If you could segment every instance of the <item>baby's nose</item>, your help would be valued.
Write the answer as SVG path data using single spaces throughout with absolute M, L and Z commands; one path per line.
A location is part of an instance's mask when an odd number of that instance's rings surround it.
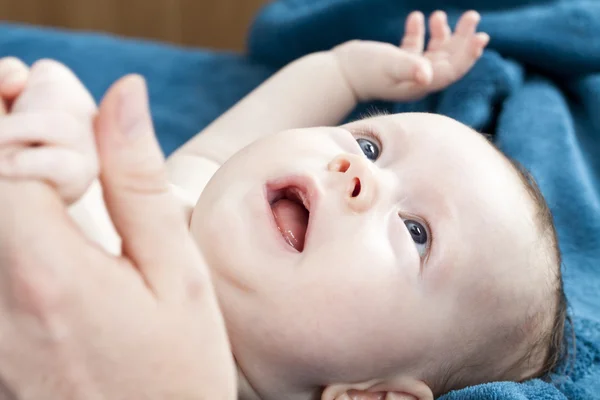
M 346 183 L 344 191 L 344 197 L 350 209 L 356 212 L 362 213 L 370 209 L 375 201 L 377 193 L 377 186 L 371 168 L 370 162 L 363 157 L 352 154 L 344 154 L 335 157 L 328 165 L 328 170 L 335 173 L 340 173 L 344 175 L 343 179 Z

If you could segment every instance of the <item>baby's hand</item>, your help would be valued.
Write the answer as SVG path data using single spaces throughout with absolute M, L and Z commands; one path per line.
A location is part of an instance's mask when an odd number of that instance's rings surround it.
M 400 47 L 391 44 L 371 41 L 353 41 L 342 44 L 333 50 L 338 57 L 341 69 L 359 101 L 380 100 L 403 101 L 413 101 L 446 87 L 463 77 L 477 61 L 489 41 L 489 35 L 475 32 L 480 19 L 479 13 L 472 11 L 462 14 L 453 35 L 448 25 L 446 14 L 440 10 L 432 14 L 429 22 L 431 38 L 424 52 L 425 23 L 423 13 L 413 12 L 408 16 L 405 26 L 405 34 Z
M 0 176 L 15 179 L 36 179 L 43 180 L 55 187 L 58 192 L 67 204 L 73 203 L 83 195 L 96 177 L 99 170 L 93 128 L 93 120 L 96 114 L 96 105 L 92 97 L 71 71 L 58 62 L 46 60 L 36 63 L 30 70 L 21 62 L 13 58 L 0 59 L 0 100 L 1 105 L 0 120 Z

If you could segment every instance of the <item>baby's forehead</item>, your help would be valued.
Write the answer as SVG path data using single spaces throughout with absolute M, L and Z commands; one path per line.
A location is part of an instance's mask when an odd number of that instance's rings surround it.
M 531 202 L 527 200 L 527 189 L 515 166 L 482 134 L 467 126 L 451 118 L 436 114 L 420 113 L 404 113 L 391 115 L 381 115 L 355 122 L 357 127 L 365 126 L 376 131 L 382 137 L 384 162 L 391 166 L 393 171 L 408 177 L 408 181 L 417 182 L 414 189 L 451 203 L 448 208 L 456 209 L 461 218 L 470 219 L 469 213 L 489 221 L 499 216 L 508 221 L 515 215 L 527 216 L 531 211 Z
M 402 113 L 398 114 L 370 116 L 342 126 L 356 135 L 367 134 L 373 134 L 381 139 L 385 153 L 391 153 L 397 158 L 410 154 L 429 155 L 434 155 L 441 157 L 438 162 L 463 165 L 466 160 L 469 164 L 490 164 L 501 169 L 513 170 L 513 167 L 506 157 L 489 141 L 487 137 L 466 125 L 448 117 L 431 113 Z
M 344 126 L 351 127 L 359 127 L 365 125 L 370 125 L 376 127 L 386 134 L 401 135 L 401 134 L 427 136 L 434 135 L 432 136 L 455 134 L 465 135 L 469 138 L 479 135 L 476 131 L 454 119 L 439 114 L 429 113 L 400 113 L 396 114 L 380 114 L 370 115 L 350 123 Z
M 468 177 L 476 181 L 494 181 L 501 177 L 505 185 L 516 186 L 520 189 L 524 188 L 521 177 L 514 165 L 487 137 L 466 125 L 446 116 L 430 113 L 401 113 L 397 114 L 370 116 L 343 126 L 358 136 L 364 133 L 373 133 L 381 139 L 387 158 L 402 163 L 402 159 L 414 156 L 420 164 L 429 163 L 429 169 L 441 169 L 445 174 L 454 172 L 456 178 Z

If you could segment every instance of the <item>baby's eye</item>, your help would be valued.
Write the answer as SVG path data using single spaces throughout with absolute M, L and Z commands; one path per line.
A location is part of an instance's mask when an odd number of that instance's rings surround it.
M 424 226 L 420 223 L 416 221 L 412 220 L 405 220 L 404 222 L 411 236 L 417 247 L 420 256 L 423 257 L 427 249 L 427 245 L 429 240 L 427 231 Z
M 379 145 L 372 140 L 363 138 L 358 138 L 357 141 L 366 157 L 370 160 L 375 162 L 379 158 L 380 152 Z

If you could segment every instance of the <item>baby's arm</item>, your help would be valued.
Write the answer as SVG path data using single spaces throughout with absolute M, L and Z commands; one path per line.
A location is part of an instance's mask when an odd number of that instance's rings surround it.
M 341 73 L 338 61 L 331 53 L 325 52 L 307 56 L 291 63 L 261 85 L 170 156 L 167 163 L 170 181 L 183 190 L 191 206 L 195 203 L 207 182 L 218 168 L 232 155 L 247 145 L 268 134 L 292 128 L 334 124 L 343 118 L 356 103 L 354 94 Z
M 170 180 L 188 194 L 190 203 L 194 203 L 212 175 L 228 158 L 247 145 L 266 135 L 289 129 L 317 126 L 336 125 L 353 110 L 358 103 L 375 99 L 399 101 L 414 100 L 441 89 L 461 78 L 472 66 L 481 54 L 489 39 L 485 33 L 475 33 L 480 16 L 475 12 L 464 13 L 452 35 L 443 12 L 434 13 L 430 20 L 431 39 L 424 53 L 425 24 L 423 14 L 416 12 L 407 17 L 404 37 L 400 47 L 385 43 L 365 41 L 351 41 L 328 51 L 311 54 L 293 62 L 274 75 L 178 150 L 169 159 Z

